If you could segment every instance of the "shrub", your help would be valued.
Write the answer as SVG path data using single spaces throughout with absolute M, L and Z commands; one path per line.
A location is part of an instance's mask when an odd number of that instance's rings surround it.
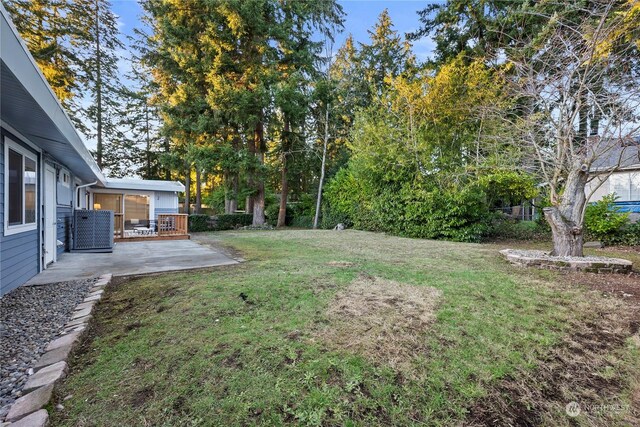
M 588 234 L 594 238 L 605 242 L 613 240 L 622 233 L 622 231 L 629 222 L 629 213 L 625 212 L 621 212 L 615 204 L 617 198 L 614 193 L 603 197 L 600 201 L 588 205 L 585 214 L 585 226 Z
M 209 230 L 209 224 L 208 226 L 209 217 L 208 215 L 198 214 L 190 214 L 188 220 L 188 226 L 189 232 L 200 232 Z
M 300 228 L 311 228 L 313 227 L 313 223 L 314 217 L 312 216 L 294 216 L 296 217 L 292 217 L 290 222 L 290 226 Z
M 437 188 L 425 190 L 416 189 L 412 186 L 405 190 L 403 203 L 405 212 L 400 234 L 410 237 L 416 237 L 471 242 L 479 241 L 488 234 L 492 215 L 488 207 L 485 195 L 475 184 L 460 188 L 444 189 Z
M 322 209 L 319 227 L 323 229 L 333 229 L 338 223 L 342 223 L 348 228 L 353 225 L 346 213 L 339 213 L 328 204 L 325 204 Z
M 279 204 L 272 204 L 267 207 L 265 211 L 265 217 L 266 223 L 270 225 L 276 227 L 279 213 Z M 287 205 L 286 209 L 285 220 L 285 225 L 287 226 L 291 225 L 291 223 L 294 217 L 293 210 L 291 206 Z
M 474 183 L 443 188 L 427 183 L 406 182 L 402 184 L 387 182 L 382 184 L 370 182 L 365 175 L 359 176 L 347 168 L 340 171 L 328 185 L 326 194 L 326 205 L 323 210 L 322 228 L 330 228 L 341 222 L 359 229 L 373 231 L 383 231 L 409 237 L 444 239 L 459 241 L 478 241 L 488 234 L 492 217 L 485 193 L 481 187 Z
M 497 218 L 492 225 L 490 234 L 492 238 L 499 240 L 517 240 L 540 241 L 547 241 L 551 239 L 550 227 L 545 224 L 540 224 L 535 221 L 515 221 L 515 220 L 502 217 L 503 218 Z
M 522 201 L 532 199 L 539 195 L 539 189 L 535 186 L 536 182 L 532 176 L 522 172 L 507 170 L 500 170 L 478 177 L 478 183 L 487 196 L 488 204 L 492 206 L 499 202 L 506 203 L 510 205 L 520 204 Z
M 603 240 L 603 243 L 608 246 L 614 245 L 627 246 L 640 246 L 640 220 L 639 222 L 628 224 L 617 232 L 616 234 L 607 238 Z
M 251 225 L 253 221 L 253 214 L 224 214 L 211 217 L 210 228 L 212 230 L 218 231 L 225 230 L 229 230 Z

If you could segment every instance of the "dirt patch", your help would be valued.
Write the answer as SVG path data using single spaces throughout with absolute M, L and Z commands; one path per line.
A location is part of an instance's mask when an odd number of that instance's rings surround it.
M 353 262 L 343 261 L 331 261 L 327 263 L 326 264 L 326 265 L 332 267 L 346 268 L 353 267 L 355 264 Z
M 628 302 L 640 304 L 640 273 L 634 272 L 626 275 L 616 274 L 595 274 L 591 273 L 571 274 L 566 276 L 567 282 L 577 285 L 583 285 L 602 292 L 606 295 L 610 295 L 624 299 Z
M 133 395 L 131 401 L 131 406 L 138 408 L 144 406 L 146 402 L 153 399 L 155 395 L 153 388 L 149 387 L 144 387 L 144 388 L 136 391 Z
M 425 352 L 426 335 L 435 318 L 434 312 L 442 292 L 432 287 L 409 285 L 362 274 L 344 290 L 339 293 L 329 306 L 326 314 L 329 320 L 328 326 L 318 332 L 319 337 L 333 347 L 352 351 L 378 363 L 382 363 L 398 368 L 402 367 L 416 356 Z
M 582 307 L 576 311 L 591 310 L 589 318 L 576 318 L 569 327 L 569 334 L 546 355 L 541 355 L 537 367 L 532 370 L 522 369 L 499 382 L 488 394 L 469 408 L 469 415 L 465 424 L 474 426 L 489 425 L 533 426 L 540 425 L 573 425 L 574 420 L 565 414 L 566 404 L 576 401 L 582 409 L 581 420 L 587 425 L 640 425 L 640 412 L 632 397 L 630 407 L 617 400 L 622 392 L 633 384 L 634 371 L 629 371 L 622 358 L 627 340 L 634 332 L 639 306 L 631 302 L 610 297 L 607 304 Z M 598 408 L 615 408 L 605 413 Z M 592 274 L 600 279 L 604 276 Z

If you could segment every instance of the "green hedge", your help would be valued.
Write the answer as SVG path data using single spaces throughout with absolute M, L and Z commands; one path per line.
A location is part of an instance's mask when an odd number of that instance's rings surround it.
M 290 226 L 298 228 L 312 228 L 313 226 L 313 222 L 314 218 L 311 216 L 296 216 L 292 218 L 291 219 Z
M 223 214 L 211 217 L 211 230 L 217 231 L 224 230 L 229 230 L 251 225 L 253 221 L 253 214 Z
M 615 245 L 628 246 L 640 246 L 640 220 L 639 222 L 628 224 L 624 227 L 617 231 L 614 235 L 610 236 L 603 240 L 603 243 L 607 246 Z
M 490 234 L 491 238 L 498 240 L 516 240 L 539 241 L 547 241 L 551 240 L 551 229 L 545 224 L 541 224 L 535 221 L 518 221 L 507 218 L 497 218 L 492 225 Z
M 190 214 L 188 220 L 188 226 L 189 232 L 201 232 L 210 230 L 208 225 L 209 217 L 208 215 L 200 214 Z
M 193 214 L 189 216 L 189 231 L 193 232 L 214 231 L 229 230 L 251 225 L 253 221 L 253 214 L 226 214 L 211 216 L 199 214 Z

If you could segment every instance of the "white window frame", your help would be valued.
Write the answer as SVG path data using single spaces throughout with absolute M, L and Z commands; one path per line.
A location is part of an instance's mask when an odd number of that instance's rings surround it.
M 35 230 L 38 228 L 39 214 L 39 192 L 38 183 L 39 171 L 38 155 L 30 151 L 7 137 L 4 137 L 4 202 L 4 235 L 6 236 Z M 22 173 L 24 173 L 24 157 L 28 158 L 34 161 L 36 166 L 35 176 L 36 175 L 35 191 L 36 195 L 35 208 L 36 212 L 35 219 L 33 223 L 13 225 L 9 225 L 9 149 L 23 156 L 22 167 Z M 22 190 L 23 194 L 22 200 L 23 202 L 22 211 L 23 209 L 22 217 L 24 222 L 25 216 L 25 187 L 23 182 Z

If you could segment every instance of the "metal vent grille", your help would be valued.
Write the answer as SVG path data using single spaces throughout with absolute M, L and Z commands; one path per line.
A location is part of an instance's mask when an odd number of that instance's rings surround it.
M 114 221 L 114 212 L 106 210 L 76 210 L 74 216 L 74 231 L 73 250 L 88 251 L 96 250 L 103 251 L 111 251 L 113 247 Z

